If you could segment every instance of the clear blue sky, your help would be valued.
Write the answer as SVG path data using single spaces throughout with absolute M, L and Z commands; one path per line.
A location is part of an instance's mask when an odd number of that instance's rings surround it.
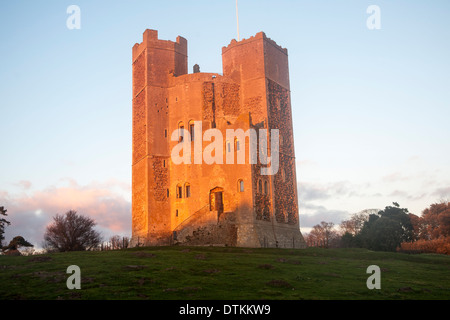
M 304 231 L 323 220 L 338 223 L 350 214 L 368 208 L 383 208 L 395 201 L 417 214 L 433 202 L 450 198 L 450 36 L 450 1 L 372 1 L 357 0 L 335 1 L 263 1 L 239 0 L 240 38 L 247 38 L 261 31 L 288 50 L 300 204 L 300 223 Z M 159 30 L 159 38 L 174 41 L 179 34 L 188 40 L 189 71 L 196 62 L 204 72 L 222 72 L 221 49 L 236 37 L 235 1 L 3 1 L 0 5 L 0 204 L 7 207 L 12 225 L 7 228 L 7 239 L 19 234 L 40 243 L 43 229 L 53 215 L 73 208 L 93 216 L 105 233 L 130 234 L 131 135 L 131 49 L 146 28 Z M 368 30 L 366 8 L 373 3 L 381 8 L 381 30 Z M 72 4 L 81 7 L 81 30 L 68 30 L 66 8 Z

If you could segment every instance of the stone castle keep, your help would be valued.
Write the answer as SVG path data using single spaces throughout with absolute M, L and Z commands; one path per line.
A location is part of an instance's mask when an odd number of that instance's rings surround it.
M 158 39 L 158 32 L 154 30 L 145 30 L 142 43 L 134 45 L 132 51 L 133 69 L 132 236 L 132 245 L 169 245 L 174 244 L 197 245 L 220 245 L 250 247 L 263 247 L 300 248 L 306 246 L 299 228 L 298 204 L 287 50 L 279 46 L 261 32 L 250 38 L 238 42 L 234 40 L 226 47 L 222 48 L 223 75 L 216 73 L 202 73 L 196 64 L 193 73 L 188 74 L 187 40 L 179 36 L 175 42 Z M 223 155 L 231 150 L 245 149 L 246 159 L 245 164 L 209 163 L 174 164 L 171 156 L 172 150 L 183 138 L 184 129 L 191 134 L 192 140 L 201 138 L 201 151 L 211 144 L 203 135 L 206 131 L 215 128 L 223 134 Z M 260 169 L 269 165 L 248 162 L 250 144 L 248 138 L 237 137 L 231 141 L 225 139 L 227 129 L 241 129 L 245 132 L 250 129 L 279 129 L 279 171 L 273 175 L 262 175 Z M 180 132 L 179 140 L 172 141 L 173 132 Z

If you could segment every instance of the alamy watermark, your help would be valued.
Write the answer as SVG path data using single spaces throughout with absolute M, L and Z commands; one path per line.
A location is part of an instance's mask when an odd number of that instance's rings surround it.
M 377 30 L 381 29 L 381 10 L 379 6 L 377 5 L 371 5 L 367 8 L 366 13 L 371 15 L 366 19 L 366 25 L 369 30 Z
M 366 282 L 367 288 L 371 290 L 376 289 L 381 289 L 381 271 L 379 265 L 371 265 L 366 268 L 366 273 L 371 274 L 368 278 Z M 68 278 L 66 282 L 67 288 L 71 290 L 76 289 L 81 289 L 81 271 L 79 266 L 75 265 L 71 265 L 67 268 L 66 273 L 71 274 Z
M 369 30 L 377 30 L 381 29 L 381 8 L 377 5 L 369 5 L 366 10 L 366 13 L 371 15 L 366 19 L 366 25 Z M 77 5 L 71 5 L 66 8 L 66 13 L 70 15 L 66 21 L 66 25 L 69 30 L 81 29 L 81 8 Z
M 73 274 L 67 278 L 66 284 L 67 288 L 71 290 L 74 289 L 81 289 L 81 271 L 78 265 L 72 265 L 67 268 L 66 273 L 71 274 Z
M 375 265 L 371 265 L 367 268 L 366 273 L 372 274 L 368 278 L 366 282 L 366 284 L 367 288 L 371 290 L 374 289 L 381 289 L 381 271 L 379 266 Z
M 81 10 L 79 6 L 75 5 L 69 5 L 71 6 L 67 7 L 66 13 L 70 15 L 67 19 L 66 21 L 66 25 L 69 30 L 80 29 L 81 29 Z
M 171 135 L 171 141 L 179 141 L 171 150 L 171 159 L 174 164 L 235 164 L 236 157 L 236 164 L 246 164 L 246 139 L 249 143 L 248 164 L 257 164 L 259 158 L 259 163 L 266 166 L 262 166 L 260 170 L 260 175 L 274 175 L 278 172 L 279 166 L 279 147 L 280 142 L 278 129 L 260 129 L 258 130 L 251 128 L 246 131 L 242 129 L 226 129 L 225 145 L 222 131 L 216 128 L 208 129 L 203 133 L 201 121 L 195 121 L 191 130 L 180 128 L 173 131 Z M 210 142 L 203 150 L 203 141 Z M 268 143 L 270 135 L 270 144 Z

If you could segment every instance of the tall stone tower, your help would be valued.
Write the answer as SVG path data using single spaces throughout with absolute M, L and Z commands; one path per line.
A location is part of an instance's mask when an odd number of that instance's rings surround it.
M 147 30 L 143 33 L 143 42 L 134 46 L 132 51 L 133 67 L 133 118 L 132 193 L 132 220 L 133 236 L 151 240 L 158 243 L 167 239 L 170 232 L 170 208 L 166 198 L 166 191 L 169 187 L 169 174 L 167 165 L 170 159 L 170 151 L 167 143 L 168 113 L 168 101 L 169 75 L 179 76 L 187 73 L 187 40 L 179 36 L 176 42 L 159 40 L 157 30 Z
M 133 149 L 132 172 L 132 244 L 161 245 L 175 244 L 216 245 L 259 247 L 304 247 L 304 241 L 299 228 L 298 206 L 287 50 L 279 46 L 262 32 L 248 39 L 237 42 L 233 40 L 227 47 L 222 48 L 223 74 L 199 72 L 198 64 L 192 74 L 187 73 L 187 41 L 179 36 L 175 42 L 159 40 L 156 30 L 145 30 L 142 43 L 133 46 Z M 261 175 L 262 163 L 249 161 L 252 142 L 249 135 L 227 136 L 229 131 L 250 133 L 251 129 L 259 133 L 261 129 L 279 129 L 279 167 L 275 175 Z M 205 163 L 202 153 L 211 146 L 209 133 L 213 131 L 221 134 L 224 160 Z M 188 143 L 192 162 L 177 165 L 171 157 L 172 149 L 183 142 Z M 249 156 L 246 161 L 229 163 L 235 150 L 240 150 Z M 184 131 L 191 139 L 187 140 Z M 268 152 L 272 153 L 270 144 Z

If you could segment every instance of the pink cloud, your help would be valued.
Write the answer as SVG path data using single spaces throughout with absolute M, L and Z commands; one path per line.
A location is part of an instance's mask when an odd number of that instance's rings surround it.
M 387 182 L 392 183 L 390 182 L 405 181 L 409 179 L 409 178 L 405 176 L 398 172 L 394 172 L 394 173 L 384 176 L 382 179 L 383 182 Z
M 24 180 L 22 180 L 18 182 L 15 184 L 25 190 L 27 190 L 31 188 L 32 183 L 30 181 Z
M 63 214 L 69 210 L 75 210 L 80 214 L 93 218 L 97 225 L 96 229 L 100 231 L 106 241 L 113 234 L 131 236 L 131 203 L 124 195 L 113 190 L 126 189 L 126 184 L 118 181 L 106 183 L 94 183 L 82 186 L 77 184 L 75 180 L 66 179 L 62 186 L 52 186 L 43 190 L 39 190 L 28 193 L 13 194 L 0 190 L 0 204 L 8 210 L 7 218 L 12 224 L 5 229 L 6 242 L 18 235 L 23 236 L 37 247 L 41 247 L 46 226 L 51 223 L 55 214 Z

